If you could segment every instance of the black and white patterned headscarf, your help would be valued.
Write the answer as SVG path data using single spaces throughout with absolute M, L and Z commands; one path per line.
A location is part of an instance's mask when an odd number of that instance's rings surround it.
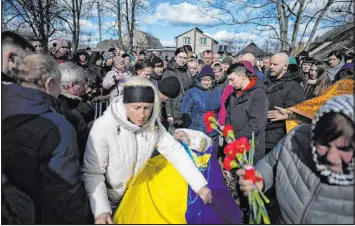
M 312 149 L 313 159 L 316 164 L 317 171 L 318 171 L 321 177 L 326 178 L 329 184 L 340 185 L 354 185 L 354 177 L 353 173 L 354 169 L 354 155 L 351 161 L 346 168 L 346 172 L 342 173 L 336 173 L 331 170 L 325 165 L 319 162 L 318 157 L 316 150 L 316 145 L 313 139 L 312 144 Z M 313 124 L 312 129 L 312 137 L 314 137 L 314 130 L 317 123 L 324 114 L 332 112 L 341 113 L 345 115 L 354 122 L 354 99 L 353 95 L 344 95 L 342 96 L 338 96 L 333 98 L 326 103 L 317 113 L 312 123 Z

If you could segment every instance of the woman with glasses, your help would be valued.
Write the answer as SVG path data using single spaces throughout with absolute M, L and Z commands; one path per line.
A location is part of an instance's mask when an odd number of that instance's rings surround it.
M 218 148 L 218 134 L 216 131 L 208 132 L 206 129 L 203 118 L 205 113 L 211 111 L 215 112 L 218 121 L 218 114 L 221 104 L 221 90 L 215 86 L 215 74 L 211 66 L 207 65 L 202 68 L 201 72 L 197 76 L 197 82 L 196 86 L 190 89 L 186 94 L 183 100 L 182 105 L 182 118 L 185 128 L 201 131 L 208 135 L 212 139 L 213 143 L 214 151 L 217 152 Z

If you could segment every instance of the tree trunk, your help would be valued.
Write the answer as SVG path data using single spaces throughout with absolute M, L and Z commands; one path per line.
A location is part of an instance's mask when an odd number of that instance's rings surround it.
M 292 37 L 291 44 L 291 54 L 294 48 L 295 48 L 298 34 L 299 27 L 301 18 L 304 10 L 305 0 L 300 0 L 300 5 L 298 11 L 296 15 L 296 19 L 294 24 Z
M 129 50 L 130 52 L 133 51 L 133 43 L 135 27 L 135 18 L 136 2 L 138 0 L 132 0 L 131 7 L 131 27 L 129 35 L 130 35 L 130 48 Z
M 319 16 L 318 16 L 315 24 L 312 30 L 309 38 L 306 45 L 305 49 L 307 52 L 309 48 L 316 31 L 318 27 L 320 22 L 322 19 L 324 15 L 332 4 L 334 3 L 334 0 L 328 0 L 328 1 L 325 7 L 321 12 Z
M 120 48 L 126 49 L 125 48 L 125 46 L 123 44 L 122 35 L 122 31 L 121 14 L 121 1 L 119 0 L 117 0 L 117 23 L 118 29 L 117 27 L 118 35 L 118 40 Z

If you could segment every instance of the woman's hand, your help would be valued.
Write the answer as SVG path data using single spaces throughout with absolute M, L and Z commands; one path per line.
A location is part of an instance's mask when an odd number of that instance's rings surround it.
M 103 212 L 105 213 L 101 213 L 95 220 L 95 224 L 113 224 L 111 214 L 107 212 Z
M 262 191 L 263 187 L 264 186 L 263 181 L 257 181 L 254 185 L 253 181 L 244 179 L 245 171 L 244 169 L 240 169 L 236 172 L 239 177 L 239 183 L 241 191 L 243 191 L 245 196 L 246 196 L 255 188 L 255 184 L 259 190 L 260 191 Z M 261 174 L 257 171 L 255 171 L 257 177 L 263 178 Z
M 287 111 L 286 109 L 279 107 L 275 107 L 277 106 L 273 107 L 277 110 L 274 110 L 268 111 L 267 116 L 268 119 L 271 119 L 271 121 L 275 121 L 286 120 L 288 118 Z
M 169 123 L 174 124 L 174 118 L 172 117 L 168 117 L 167 120 Z
M 200 197 L 204 202 L 204 204 L 211 204 L 212 202 L 212 193 L 210 189 L 207 187 L 205 186 L 201 188 L 198 192 L 198 193 Z

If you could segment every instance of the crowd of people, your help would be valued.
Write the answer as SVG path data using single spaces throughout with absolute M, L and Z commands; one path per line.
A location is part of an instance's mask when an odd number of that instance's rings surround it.
M 115 46 L 104 52 L 93 52 L 89 47 L 72 53 L 68 41 L 60 39 L 44 54 L 40 39 L 33 38 L 28 40 L 14 32 L 4 31 L 1 38 L 2 52 L 2 222 L 9 224 L 64 224 L 157 223 L 198 223 L 239 224 L 248 222 L 249 204 L 246 195 L 256 186 L 267 194 L 271 201 L 267 208 L 272 223 L 303 224 L 354 223 L 354 173 L 355 124 L 354 119 L 354 64 L 351 57 L 333 50 L 324 61 L 313 59 L 305 50 L 295 57 L 284 52 L 261 57 L 248 53 L 243 55 L 219 54 L 206 49 L 199 58 L 189 45 L 178 47 L 172 57 L 164 57 L 158 52 L 128 52 Z M 255 151 L 256 174 L 264 180 L 255 184 L 243 178 L 245 171 L 241 169 L 231 171 L 232 183 L 223 171 L 224 148 L 227 143 L 217 131 L 207 131 L 204 121 L 204 113 L 213 111 L 221 127 L 231 124 L 236 138 L 255 136 Z M 219 211 L 225 207 L 229 211 Z

